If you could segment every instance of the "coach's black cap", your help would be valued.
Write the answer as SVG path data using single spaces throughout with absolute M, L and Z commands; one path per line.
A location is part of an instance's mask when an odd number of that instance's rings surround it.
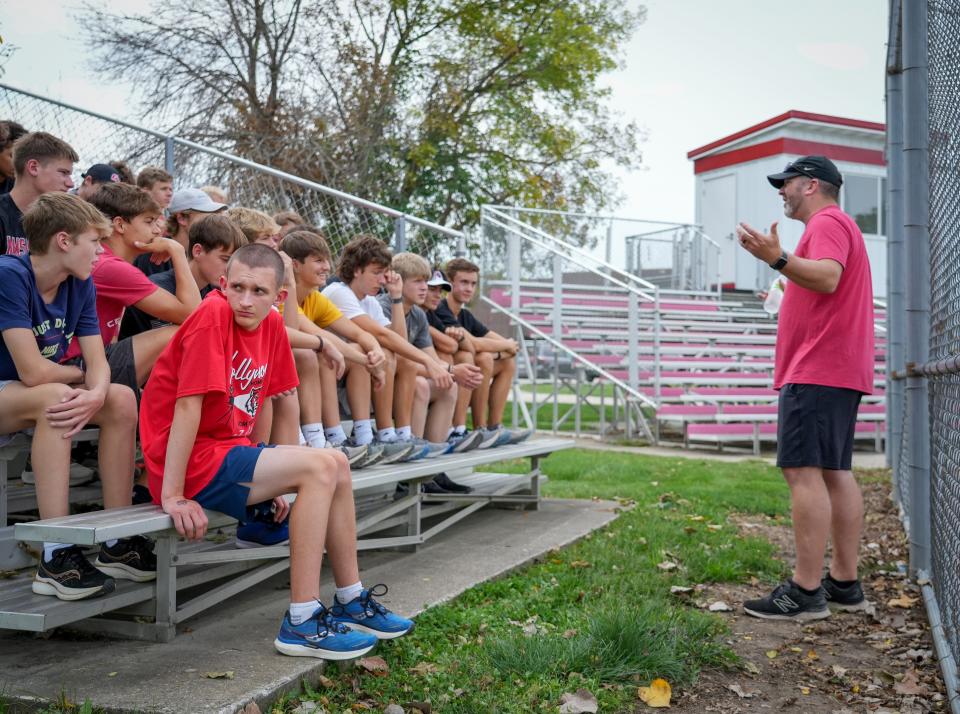
M 833 162 L 825 156 L 814 155 L 803 157 L 787 164 L 783 172 L 766 176 L 773 187 L 777 189 L 781 188 L 787 179 L 802 175 L 824 181 L 838 187 L 842 185 L 843 180 L 839 171 Z
M 121 178 L 116 169 L 106 164 L 102 164 L 98 163 L 93 165 L 85 172 L 80 175 L 84 178 L 91 177 L 95 183 L 121 182 Z

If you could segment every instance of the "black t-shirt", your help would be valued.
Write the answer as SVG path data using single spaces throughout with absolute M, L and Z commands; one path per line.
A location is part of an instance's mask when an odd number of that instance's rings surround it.
M 441 331 L 447 327 L 453 327 L 458 326 L 462 327 L 470 334 L 475 337 L 484 337 L 489 333 L 489 329 L 472 314 L 469 309 L 462 307 L 458 315 L 454 316 L 447 303 L 446 300 L 441 300 L 434 312 L 436 317 L 443 326 L 442 328 L 438 327 Z
M 133 262 L 134 266 L 141 270 L 146 276 L 151 277 L 155 275 L 166 272 L 171 271 L 173 267 L 170 258 L 158 265 L 151 262 L 152 253 L 143 253 L 135 258 Z M 175 293 L 175 289 L 169 291 Z
M 122 340 L 140 333 L 172 324 L 152 316 L 135 307 L 131 306 L 125 310 L 118 339 Z M 149 279 L 159 287 L 171 293 L 176 294 L 176 280 L 174 270 L 170 270 L 149 275 Z M 205 297 L 215 286 L 207 285 L 200 291 L 201 299 Z
M 4 253 L 10 255 L 21 255 L 28 252 L 28 245 L 22 224 L 22 212 L 8 193 L 0 195 L 0 236 L 2 236 Z
M 434 328 L 443 333 L 446 327 L 447 327 L 437 315 L 435 311 L 423 309 L 426 314 L 429 326 Z
M 8 193 L 13 189 L 15 182 L 14 177 L 7 177 L 0 181 L 0 195 Z

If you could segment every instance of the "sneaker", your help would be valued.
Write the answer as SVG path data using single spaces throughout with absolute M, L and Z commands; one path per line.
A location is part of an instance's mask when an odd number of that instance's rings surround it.
M 841 587 L 828 575 L 821 580 L 821 586 L 824 591 L 828 606 L 831 610 L 858 611 L 866 609 L 867 604 L 860 581 L 856 581 L 848 587 Z
M 445 452 L 448 447 L 448 443 L 434 443 L 418 437 L 413 437 L 407 441 L 414 445 L 414 449 L 408 457 L 403 461 L 407 462 L 422 459 L 427 459 L 435 457 Z
M 149 539 L 140 535 L 119 539 L 111 548 L 103 543 L 94 565 L 103 573 L 117 579 L 125 579 L 137 582 L 145 582 L 155 580 L 156 576 L 156 557 L 153 551 L 154 543 Z
M 352 437 L 338 444 L 332 444 L 331 448 L 343 448 L 354 449 L 361 448 L 366 449 L 363 456 L 354 463 L 352 461 L 351 466 L 359 470 L 379 463 L 382 459 L 384 454 L 383 450 L 379 445 L 372 443 L 364 445 L 357 444 Z
M 115 589 L 115 581 L 93 566 L 83 554 L 79 546 L 75 546 L 57 549 L 49 561 L 42 557 L 32 584 L 32 591 L 37 594 L 54 596 L 62 600 L 72 601 L 112 593 Z
M 494 448 L 510 444 L 512 437 L 512 431 L 506 428 L 501 426 L 496 428 L 500 433 L 499 437 L 494 443 L 491 448 Z
M 345 660 L 360 657 L 371 651 L 377 644 L 377 637 L 363 632 L 354 631 L 334 620 L 330 612 L 319 602 L 318 607 L 311 617 L 298 625 L 293 625 L 290 620 L 289 612 L 285 613 L 279 632 L 274 642 L 275 647 L 280 653 L 290 656 L 314 657 L 329 660 Z
M 472 487 L 459 484 L 453 481 L 444 473 L 439 473 L 434 477 L 433 482 L 449 492 L 469 494 L 474 490 Z
M 289 517 L 278 523 L 274 519 L 271 501 L 253 506 L 248 509 L 249 519 L 238 526 L 236 533 L 236 547 L 242 549 L 285 545 L 289 544 Z
M 484 428 L 478 430 L 482 434 L 481 439 L 477 447 L 479 449 L 485 449 L 494 447 L 502 435 L 503 431 L 501 428 L 491 429 Z
M 383 464 L 388 464 L 402 461 L 412 453 L 416 447 L 412 442 L 398 440 L 387 442 L 376 441 L 372 442 L 383 449 L 383 457 L 379 462 Z
M 506 430 L 509 434 L 510 437 L 507 443 L 511 445 L 517 444 L 523 442 L 533 434 L 533 429 L 527 428 L 529 429 L 510 429 Z
M 830 614 L 824 590 L 821 586 L 814 595 L 805 595 L 794 582 L 789 579 L 780 585 L 769 595 L 760 599 L 746 601 L 743 606 L 745 612 L 752 616 L 765 619 L 807 621 L 828 618 Z
M 448 448 L 445 453 L 463 453 L 478 448 L 483 436 L 483 432 L 478 430 L 466 432 L 453 432 L 447 439 Z
M 452 492 L 444 488 L 433 480 L 427 481 L 420 484 L 420 492 L 424 494 L 435 495 L 450 495 Z
M 350 445 L 346 443 L 335 445 L 328 441 L 325 448 L 337 449 L 345 455 L 351 467 L 355 466 L 359 462 L 363 460 L 367 455 L 368 451 L 367 445 Z
M 449 446 L 447 442 L 432 442 L 425 440 L 423 440 L 428 450 L 424 458 L 431 459 L 446 453 Z
M 78 463 L 71 463 L 69 469 L 69 485 L 74 486 L 85 484 L 93 480 L 96 475 L 96 470 Z M 29 485 L 35 485 L 36 481 L 36 477 L 34 471 L 26 469 L 21 474 L 22 482 Z
M 132 491 L 132 505 L 141 505 L 153 503 L 152 495 L 147 487 L 141 484 L 134 484 Z
M 414 621 L 395 614 L 379 603 L 373 598 L 385 595 L 388 591 L 387 586 L 380 584 L 368 589 L 363 590 L 358 597 L 345 604 L 339 602 L 335 595 L 331 610 L 334 620 L 356 630 L 374 635 L 379 639 L 393 639 L 409 633 L 414 627 Z

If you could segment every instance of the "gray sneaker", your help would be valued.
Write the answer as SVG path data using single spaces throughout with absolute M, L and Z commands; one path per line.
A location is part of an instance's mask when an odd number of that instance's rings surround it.
M 478 430 L 466 432 L 461 433 L 457 432 L 452 433 L 448 438 L 447 443 L 448 447 L 446 453 L 463 453 L 477 448 L 483 437 L 483 432 Z
M 512 445 L 520 443 L 524 441 L 532 435 L 533 429 L 507 429 L 509 436 L 508 444 Z
M 383 464 L 388 464 L 402 461 L 412 453 L 416 447 L 412 442 L 406 441 L 398 441 L 384 442 L 375 440 L 374 444 L 383 449 L 383 457 L 379 462 Z
M 484 428 L 479 430 L 482 434 L 481 440 L 477 448 L 481 450 L 491 448 L 496 445 L 499 440 L 503 435 L 503 429 L 499 427 L 495 429 L 490 429 Z
M 347 442 L 337 445 L 327 442 L 327 448 L 337 449 L 346 456 L 350 465 L 354 466 L 365 458 L 368 452 L 368 445 L 349 445 Z

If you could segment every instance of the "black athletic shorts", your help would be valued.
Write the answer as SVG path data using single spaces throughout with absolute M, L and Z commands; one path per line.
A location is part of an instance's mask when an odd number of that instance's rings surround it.
M 849 389 L 809 384 L 784 384 L 780 391 L 779 398 L 777 442 L 777 466 L 782 468 L 815 467 L 832 470 L 850 470 L 852 465 L 852 454 L 858 408 L 862 396 L 861 392 Z
M 132 338 L 127 338 L 117 342 L 106 345 L 105 350 L 106 358 L 111 370 L 111 383 L 128 386 L 134 391 L 139 403 L 140 397 L 140 391 L 137 379 L 134 354 L 132 342 Z M 83 367 L 82 357 L 78 356 L 63 362 L 68 365 Z

